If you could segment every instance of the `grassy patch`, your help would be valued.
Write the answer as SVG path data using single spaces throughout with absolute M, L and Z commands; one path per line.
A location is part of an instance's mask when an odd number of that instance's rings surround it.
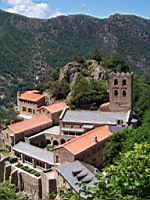
M 10 152 L 6 150 L 0 150 L 0 154 L 5 157 L 11 156 L 11 152 Z
M 29 168 L 29 167 L 22 164 L 23 163 L 18 162 L 16 165 L 16 167 L 17 167 L 35 176 L 38 177 L 40 176 L 40 173 L 33 169 Z

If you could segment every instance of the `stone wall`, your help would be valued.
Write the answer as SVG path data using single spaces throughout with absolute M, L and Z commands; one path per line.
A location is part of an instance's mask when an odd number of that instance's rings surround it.
M 54 169 L 53 171 L 51 170 L 53 169 L 42 172 L 41 173 L 42 189 L 42 198 L 44 199 L 47 195 L 48 193 L 57 191 L 56 180 L 56 175 Z
M 4 149 L 4 141 L 2 135 L 0 135 L 0 149 Z
M 7 128 L 2 131 L 4 140 L 3 143 L 4 141 L 4 148 L 10 151 L 11 150 L 11 146 L 14 145 L 14 137 L 10 135 L 12 135 L 12 133 L 9 128 Z
M 5 158 L 1 158 L 1 154 L 0 156 L 0 182 L 3 182 L 4 178 L 5 162 Z
M 54 125 L 58 125 L 59 123 L 59 118 L 62 112 L 62 111 L 54 113 L 51 114 Z
M 70 190 L 70 189 L 73 189 L 71 187 L 61 175 L 61 173 L 60 175 L 57 171 L 56 174 L 57 179 L 56 177 L 57 183 L 57 190 L 59 191 L 60 188 L 64 187 Z M 72 190 L 72 191 L 73 191 L 74 190 Z
M 107 141 L 103 141 L 103 142 L 98 143 L 94 146 L 81 153 L 76 156 L 75 155 L 75 160 L 79 160 L 94 166 L 96 167 L 100 167 L 103 163 L 103 152 L 104 146 L 106 142 Z
M 74 160 L 74 155 L 72 155 L 69 151 L 68 152 L 65 148 L 61 147 L 57 149 L 55 149 L 53 150 L 54 156 L 54 162 L 57 164 L 55 165 L 60 164 L 61 164 L 65 162 L 73 162 Z
M 6 164 L 4 172 L 4 181 L 9 180 L 11 172 L 12 171 L 15 169 L 12 169 L 10 164 Z
M 10 182 L 16 185 L 17 189 L 19 192 L 23 191 L 31 196 L 35 200 L 39 200 L 42 196 L 42 190 L 41 177 L 37 177 L 22 170 L 16 168 L 15 166 L 11 165 L 6 165 L 4 169 L 4 181 L 6 180 L 10 180 Z
M 40 177 L 36 177 L 26 172 L 20 171 L 22 172 L 18 172 L 18 181 L 19 179 L 18 185 L 22 186 L 18 189 L 21 189 L 21 191 L 23 190 L 25 192 L 30 194 L 30 196 L 32 196 L 34 200 L 40 200 L 38 199 L 42 198 L 42 188 L 41 179 Z
M 22 191 L 27 194 L 35 200 L 39 200 L 45 197 L 46 197 L 47 193 L 58 190 L 57 189 L 56 186 L 56 180 L 55 173 L 56 172 L 47 170 L 46 172 L 41 172 L 41 176 L 39 177 L 37 177 L 21 169 L 15 167 L 15 165 L 12 165 L 6 162 L 5 163 L 5 159 L 1 159 L 0 162 L 0 182 L 2 182 L 8 180 L 12 183 L 16 185 L 17 189 L 18 192 L 22 192 Z
M 27 116 L 31 116 L 31 117 L 35 115 L 36 114 L 37 114 L 38 105 L 30 102 L 19 100 L 18 101 L 18 105 L 17 106 L 20 114 L 27 115 Z M 29 108 L 31 111 L 30 113 L 28 110 Z M 24 110 L 25 109 L 27 110 Z

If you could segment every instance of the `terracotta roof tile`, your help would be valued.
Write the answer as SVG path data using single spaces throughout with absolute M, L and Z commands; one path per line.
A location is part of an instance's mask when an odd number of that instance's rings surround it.
M 93 146 L 98 142 L 100 142 L 104 140 L 109 138 L 112 134 L 112 133 L 107 125 L 106 125 L 94 129 L 82 135 L 67 142 L 62 145 L 59 146 L 55 149 L 60 148 L 64 148 L 70 152 L 74 155 L 76 155 L 84 151 Z M 95 137 L 97 137 L 97 142 L 95 141 Z
M 31 102 L 36 102 L 40 100 L 46 96 L 39 94 L 32 91 L 28 91 L 26 92 L 25 92 L 19 95 L 18 98 L 22 100 L 33 101 Z
M 19 122 L 9 125 L 8 124 L 8 128 L 12 131 L 13 134 L 20 134 L 28 130 L 33 129 L 39 127 L 43 125 L 50 124 L 52 124 L 52 119 L 48 116 L 44 114 L 40 115 L 38 115 L 31 119 L 26 120 Z
M 41 106 L 43 107 L 39 108 L 40 111 L 41 108 L 45 108 L 48 112 L 53 113 L 59 112 L 65 109 L 66 107 L 67 109 L 67 106 L 65 102 L 63 101 L 61 102 L 56 103 L 46 106 Z

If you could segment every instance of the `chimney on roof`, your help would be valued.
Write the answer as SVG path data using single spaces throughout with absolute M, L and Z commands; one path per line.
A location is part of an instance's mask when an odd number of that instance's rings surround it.
M 98 142 L 97 136 L 95 136 L 94 139 L 95 142 Z

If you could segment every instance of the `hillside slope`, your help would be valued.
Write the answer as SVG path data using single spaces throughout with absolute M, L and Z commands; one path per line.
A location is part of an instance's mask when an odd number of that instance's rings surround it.
M 150 75 L 150 20 L 149 20 L 134 16 L 122 15 L 117 14 L 109 17 L 108 19 L 99 19 L 92 17 L 83 15 L 63 16 L 47 20 L 31 19 L 18 15 L 0 11 L 0 92 L 1 104 L 14 97 L 15 92 L 19 89 L 30 88 L 32 87 L 34 83 L 47 79 L 52 69 L 56 67 L 61 67 L 76 56 L 79 55 L 83 55 L 87 56 L 94 48 L 98 48 L 101 52 L 104 58 L 110 57 L 114 53 L 119 53 L 128 60 L 131 66 L 137 70 L 147 75 Z

